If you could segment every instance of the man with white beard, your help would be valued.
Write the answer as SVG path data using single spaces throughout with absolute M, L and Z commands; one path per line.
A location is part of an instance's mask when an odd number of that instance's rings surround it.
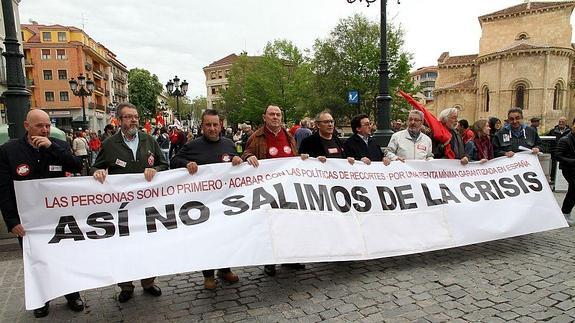
M 432 140 L 425 134 L 421 132 L 424 117 L 422 112 L 417 110 L 413 110 L 409 112 L 407 123 L 407 129 L 399 131 L 394 133 L 391 138 L 387 148 L 383 149 L 385 153 L 383 161 L 386 166 L 392 162 L 390 161 L 421 160 L 428 160 L 433 159 L 432 146 Z

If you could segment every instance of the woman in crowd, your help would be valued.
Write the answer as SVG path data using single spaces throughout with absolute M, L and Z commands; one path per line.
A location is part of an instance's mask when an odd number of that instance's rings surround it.
M 496 117 L 490 117 L 488 123 L 490 128 L 490 132 L 489 134 L 490 138 L 493 138 L 494 134 L 499 130 L 502 128 L 502 124 L 501 120 Z
M 465 145 L 465 151 L 472 161 L 480 161 L 482 164 L 488 160 L 493 159 L 493 148 L 490 135 L 491 133 L 491 128 L 489 123 L 485 120 L 477 120 L 472 127 L 474 134 L 474 138 L 468 141 Z

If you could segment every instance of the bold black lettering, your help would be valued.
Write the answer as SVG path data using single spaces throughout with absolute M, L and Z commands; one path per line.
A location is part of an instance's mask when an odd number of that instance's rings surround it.
M 490 183 L 486 181 L 476 181 L 475 184 L 479 192 L 484 200 L 490 200 L 489 197 L 490 196 L 495 200 L 496 200 L 500 199 L 492 192 L 492 189 Z
M 349 211 L 351 207 L 351 197 L 349 193 L 344 187 L 340 186 L 335 186 L 331 188 L 330 193 L 331 198 L 334 206 L 337 210 L 343 213 L 345 213 Z M 337 199 L 337 193 L 341 193 L 343 195 L 345 204 L 341 205 L 339 203 Z
M 534 191 L 537 192 L 541 191 L 543 189 L 543 185 L 542 184 L 537 178 L 537 174 L 533 172 L 527 172 L 523 174 L 523 178 L 529 183 L 533 184 L 534 185 L 529 185 L 529 188 Z
M 184 204 L 181 208 L 179 212 L 179 216 L 182 222 L 186 225 L 193 225 L 202 223 L 208 220 L 210 213 L 209 208 L 202 203 L 197 201 L 191 201 Z M 192 219 L 189 215 L 189 211 L 195 209 L 200 210 L 200 216 L 196 219 Z
M 245 197 L 244 195 L 236 195 L 225 198 L 222 202 L 223 203 L 221 204 L 240 209 L 236 211 L 232 210 L 228 210 L 224 211 L 225 216 L 226 215 L 235 215 L 243 213 L 249 210 L 249 205 L 243 201 L 241 199 Z
M 264 188 L 258 187 L 260 188 L 255 188 L 253 191 L 252 206 L 252 210 L 259 209 L 262 205 L 266 204 L 270 204 L 271 207 L 276 209 L 279 208 L 279 207 L 273 196 L 263 189 Z
M 298 183 L 294 183 L 295 191 L 296 189 L 296 194 L 298 199 L 299 209 L 302 210 L 307 210 L 307 206 L 303 192 L 301 186 L 302 185 Z
M 504 177 L 499 179 L 499 185 L 504 189 L 503 193 L 510 197 L 514 197 L 519 195 L 520 194 L 520 190 L 518 186 L 514 185 L 514 183 L 513 179 Z
M 166 204 L 165 207 L 166 213 L 166 217 L 164 217 L 157 211 L 155 207 L 146 207 L 145 209 L 147 232 L 152 233 L 157 231 L 156 220 L 160 222 L 163 226 L 169 230 L 177 228 L 177 223 L 175 215 L 175 208 L 173 204 Z
M 325 210 L 327 205 L 327 210 L 332 211 L 332 208 L 329 197 L 329 194 L 325 185 L 319 185 L 318 187 L 319 193 L 315 191 L 311 184 L 304 184 L 304 187 L 309 204 L 311 210 L 316 210 L 316 204 L 318 209 L 321 211 Z
M 58 220 L 60 221 L 55 229 L 55 234 L 52 238 L 48 243 L 58 243 L 64 239 L 73 239 L 74 241 L 85 240 L 85 238 L 76 221 L 74 216 L 63 216 Z M 66 228 L 67 226 L 70 232 L 66 234 Z
M 128 210 L 122 210 L 118 211 L 118 226 L 119 236 L 129 236 L 129 231 L 128 214 Z
M 455 196 L 445 184 L 440 184 L 439 186 L 441 191 L 442 197 L 442 201 L 443 199 L 444 203 L 448 203 L 449 200 L 453 200 L 456 203 L 460 203 L 459 199 Z
M 277 193 L 278 197 L 279 205 L 281 209 L 298 209 L 297 203 L 295 202 L 289 202 L 286 200 L 285 193 L 283 187 L 280 182 L 277 184 L 273 185 L 273 186 Z
M 394 193 L 390 188 L 378 186 L 377 190 L 382 208 L 384 210 L 393 210 L 396 208 L 397 204 L 397 200 Z M 389 198 L 389 203 L 387 197 L 386 199 L 386 194 Z
M 460 189 L 465 198 L 466 198 L 470 201 L 474 202 L 478 202 L 481 198 L 479 194 L 474 194 L 472 197 L 467 190 L 469 188 L 474 188 L 473 184 L 466 182 L 462 182 L 460 185 Z
M 111 213 L 105 212 L 98 212 L 92 214 L 88 216 L 87 220 L 87 224 L 97 229 L 103 229 L 105 234 L 99 235 L 95 230 L 86 232 L 86 236 L 90 239 L 99 239 L 108 238 L 114 236 L 115 232 L 115 226 L 113 222 L 111 222 L 114 218 Z M 109 221 L 97 221 L 100 219 Z
M 505 197 L 502 192 L 497 183 L 496 180 L 492 179 L 490 182 L 493 188 L 496 192 L 499 198 L 500 199 L 504 199 Z
M 421 185 L 425 198 L 426 198 L 427 206 L 431 206 L 445 204 L 444 200 L 442 199 L 433 199 L 431 196 L 430 191 L 427 185 L 427 184 L 422 183 Z
M 529 190 L 523 181 L 520 175 L 517 174 L 513 176 L 520 187 L 523 191 L 525 193 L 529 193 Z
M 409 209 L 417 208 L 417 204 L 415 203 L 409 203 L 405 204 L 407 199 L 411 199 L 415 196 L 413 196 L 413 192 L 405 192 L 412 189 L 411 185 L 404 185 L 402 186 L 394 187 L 394 189 L 396 193 L 397 199 L 402 210 Z
M 360 202 L 363 202 L 363 206 L 360 205 L 360 203 L 353 203 L 353 206 L 357 212 L 368 212 L 371 208 L 372 204 L 370 200 L 367 196 L 361 194 L 366 194 L 367 190 L 363 187 L 354 186 L 351 190 L 351 194 L 354 199 Z

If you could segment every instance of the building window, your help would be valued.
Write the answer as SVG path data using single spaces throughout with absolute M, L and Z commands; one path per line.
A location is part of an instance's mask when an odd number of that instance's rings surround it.
M 225 77 L 228 78 L 230 73 L 230 70 L 228 69 L 226 70 L 225 71 Z
M 561 83 L 557 83 L 555 86 L 554 90 L 553 105 L 553 110 L 561 110 L 562 108 L 563 95 L 563 91 Z
M 42 36 L 43 42 L 49 42 L 53 41 L 51 39 L 51 32 L 42 32 Z
M 516 40 L 525 40 L 529 38 L 528 34 L 524 32 L 523 32 L 519 34 L 518 35 L 516 38 Z
M 54 100 L 54 92 L 50 91 L 46 92 L 45 93 L 45 100 L 48 102 L 53 102 Z
M 484 87 L 483 92 L 482 90 L 483 98 L 482 111 L 487 112 L 489 112 L 490 108 L 490 96 L 488 87 Z
M 520 83 L 515 86 L 514 91 L 514 97 L 515 101 L 513 106 L 518 107 L 524 110 L 528 109 L 528 92 L 527 87 L 524 83 Z
M 66 33 L 64 32 L 58 32 L 58 42 L 67 42 L 67 40 Z
M 217 94 L 216 91 L 216 87 L 211 87 L 211 94 L 213 95 Z
M 218 72 L 218 77 L 219 79 L 223 78 L 223 74 L 221 70 L 219 71 Z
M 65 80 L 69 79 L 67 77 L 67 70 L 58 70 L 58 79 L 61 80 Z
M 50 56 L 50 49 L 42 49 L 41 52 L 41 57 L 44 61 L 45 60 L 52 58 Z
M 64 91 L 60 92 L 60 101 L 69 101 L 69 95 L 67 91 Z
M 52 80 L 52 71 L 50 70 L 43 70 L 43 76 L 44 80 Z
M 211 73 L 211 79 L 216 79 L 216 73 L 217 72 L 213 71 Z
M 57 49 L 56 52 L 56 59 L 61 60 L 65 60 L 66 58 L 66 54 L 64 49 Z

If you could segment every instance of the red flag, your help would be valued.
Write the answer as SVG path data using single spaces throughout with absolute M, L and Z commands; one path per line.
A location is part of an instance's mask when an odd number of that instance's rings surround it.
M 145 129 L 148 134 L 152 133 L 151 132 L 151 125 L 150 120 L 146 120 L 146 122 L 144 126 Z
M 451 133 L 447 127 L 442 123 L 430 112 L 426 109 L 424 105 L 417 101 L 412 97 L 408 94 L 400 90 L 399 89 L 399 94 L 404 97 L 409 104 L 417 110 L 421 111 L 424 115 L 425 120 L 432 130 L 434 139 L 441 143 L 441 144 L 445 145 L 445 155 L 450 159 L 455 159 L 455 154 L 451 148 L 450 144 L 451 138 Z
M 156 117 L 156 127 L 158 127 L 160 128 L 165 126 L 165 121 L 161 112 L 159 112 Z

